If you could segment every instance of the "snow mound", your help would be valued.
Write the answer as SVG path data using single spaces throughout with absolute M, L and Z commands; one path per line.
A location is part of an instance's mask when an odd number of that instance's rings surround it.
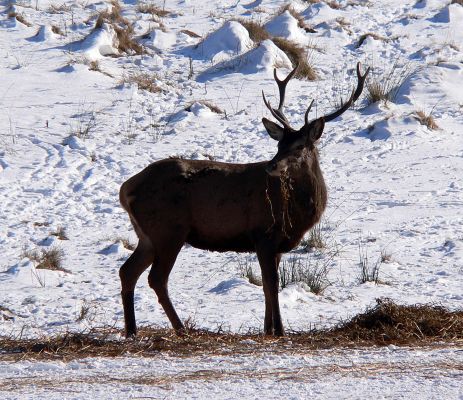
M 282 37 L 287 39 L 296 41 L 304 38 L 304 34 L 298 25 L 298 22 L 287 9 L 285 12 L 277 16 L 265 25 L 266 30 L 272 35 Z
M 79 50 L 85 53 L 86 57 L 92 60 L 96 60 L 104 56 L 113 55 L 118 55 L 119 51 L 117 50 L 118 42 L 117 36 L 115 30 L 111 25 L 104 23 L 100 29 L 97 29 L 90 33 L 82 42 Z
M 220 63 L 204 72 L 198 76 L 198 81 L 203 82 L 214 77 L 219 77 L 229 73 L 236 73 L 251 74 L 267 70 L 271 70 L 276 67 L 292 69 L 292 64 L 287 55 L 270 40 L 264 40 L 257 48 L 253 49 L 242 55 L 230 60 Z
M 228 21 L 216 31 L 207 36 L 204 41 L 197 46 L 197 50 L 201 56 L 211 59 L 216 62 L 219 62 L 228 59 L 234 55 L 242 53 L 252 48 L 253 44 L 248 32 L 239 22 L 233 21 Z
M 35 35 L 27 40 L 37 42 L 42 42 L 53 41 L 57 39 L 58 35 L 53 32 L 51 27 L 47 25 L 41 25 L 36 35 Z
M 149 34 L 149 37 L 145 43 L 148 46 L 158 50 L 167 50 L 171 48 L 176 43 L 177 39 L 175 33 L 165 32 L 157 29 Z
M 309 20 L 312 25 L 317 25 L 322 23 L 328 21 L 335 19 L 340 16 L 340 11 L 333 9 L 324 3 L 320 2 L 312 5 L 305 10 L 302 14 L 303 17 Z

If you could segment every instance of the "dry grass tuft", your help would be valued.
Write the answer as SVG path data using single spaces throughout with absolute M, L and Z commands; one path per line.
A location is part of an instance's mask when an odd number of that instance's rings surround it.
M 22 14 L 19 14 L 14 11 L 10 11 L 8 14 L 8 18 L 14 18 L 19 22 L 23 24 L 28 27 L 31 27 L 32 25 L 32 24 L 28 22 Z
M 294 9 L 291 4 L 287 4 L 280 7 L 281 8 L 277 11 L 277 15 L 280 15 L 287 11 L 291 14 L 291 16 L 297 20 L 298 24 L 298 26 L 306 32 L 309 33 L 316 33 L 316 32 L 304 19 L 301 14 Z
M 317 75 L 313 66 L 309 63 L 308 58 L 309 58 L 306 50 L 298 44 L 286 39 L 275 37 L 272 40 L 275 44 L 278 47 L 287 54 L 288 57 L 294 66 L 299 64 L 299 67 L 295 75 L 296 78 L 309 80 L 312 81 L 317 79 Z
M 61 226 L 58 226 L 56 230 L 50 233 L 50 235 L 57 237 L 60 240 L 69 240 L 65 227 Z
M 404 346 L 424 346 L 444 342 L 448 344 L 462 343 L 463 337 L 463 311 L 450 311 L 440 306 L 428 305 L 398 305 L 387 299 L 380 299 L 375 306 L 332 329 L 288 333 L 286 338 L 267 337 L 257 332 L 242 334 L 224 333 L 221 327 L 215 332 L 191 329 L 179 336 L 171 329 L 139 328 L 136 340 L 121 340 L 114 337 L 120 335 L 120 331 L 113 328 L 94 330 L 87 333 L 68 333 L 51 337 L 36 339 L 18 339 L 0 336 L 0 345 L 3 359 L 17 360 L 26 358 L 37 359 L 69 360 L 88 357 L 116 357 L 132 354 L 148 357 L 164 353 L 174 356 L 185 356 L 211 354 L 219 355 L 230 354 L 254 354 L 258 352 L 302 352 L 317 349 L 366 346 L 384 346 L 392 344 Z
M 115 30 L 118 40 L 118 50 L 125 53 L 132 54 L 143 54 L 144 51 L 142 46 L 134 40 L 134 29 L 132 24 L 125 18 L 121 15 L 121 5 L 115 0 L 111 2 L 112 6 L 111 11 L 106 10 L 100 13 L 97 18 L 94 29 L 101 29 L 104 23 L 110 24 Z
M 207 100 L 196 100 L 191 102 L 183 109 L 186 111 L 191 112 L 191 106 L 196 103 L 199 103 L 208 108 L 209 108 L 209 110 L 217 114 L 224 114 L 224 111 L 214 104 Z
M 154 73 L 138 72 L 127 76 L 122 79 L 121 83 L 123 84 L 125 83 L 136 84 L 139 89 L 147 91 L 153 93 L 157 93 L 162 92 L 161 87 L 155 82 L 160 79 L 157 74 Z
M 264 24 L 259 23 L 254 20 L 249 20 L 242 18 L 233 19 L 238 22 L 246 28 L 248 32 L 251 39 L 254 42 L 258 44 L 265 40 L 270 38 L 270 34 L 266 30 L 263 25 Z
M 362 45 L 369 36 L 375 40 L 377 40 L 387 42 L 391 39 L 388 38 L 372 32 L 367 32 L 369 33 L 362 34 L 359 39 L 356 45 L 357 48 L 361 47 Z
M 435 121 L 432 112 L 428 114 L 421 110 L 417 111 L 416 111 L 414 115 L 416 119 L 421 123 L 419 124 L 425 125 L 428 129 L 432 130 L 436 130 L 440 128 L 439 127 Z
M 153 4 L 145 3 L 139 3 L 137 6 L 137 11 L 141 13 L 153 15 L 151 16 L 156 17 L 162 18 L 170 14 L 170 12 Z
M 335 9 L 341 9 L 341 5 L 336 1 L 332 0 L 328 1 L 325 0 L 325 2 L 330 8 Z
M 198 34 L 190 30 L 186 29 L 182 29 L 181 32 L 191 37 L 195 38 L 199 38 L 202 37 Z
M 70 271 L 62 267 L 62 263 L 64 255 L 63 251 L 60 248 L 53 247 L 49 249 L 41 249 L 40 252 L 36 250 L 25 250 L 22 255 L 22 257 L 27 257 L 36 264 L 35 267 L 37 269 L 43 269 L 55 271 L 59 271 L 69 273 Z

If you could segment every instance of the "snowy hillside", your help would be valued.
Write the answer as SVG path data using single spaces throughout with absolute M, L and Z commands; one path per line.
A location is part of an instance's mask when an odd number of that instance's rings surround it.
M 0 336 L 35 337 L 102 326 L 124 327 L 118 270 L 138 240 L 117 196 L 121 183 L 152 162 L 172 156 L 240 163 L 268 160 L 277 152 L 276 142 L 268 136 L 260 119 L 271 117 L 262 100 L 262 89 L 274 105 L 279 99 L 273 76 L 274 66 L 285 77 L 295 62 L 285 43 L 298 51 L 317 79 L 294 78 L 288 85 L 285 112 L 294 127 L 302 126 L 306 107 L 315 99 L 310 118 L 327 114 L 339 107 L 356 85 L 355 66 L 372 67 L 365 91 L 356 106 L 326 125 L 319 147 L 322 171 L 330 194 L 323 220 L 312 235 L 322 240 L 321 248 L 300 248 L 283 258 L 286 268 L 298 262 L 321 275 L 322 292 L 315 295 L 304 282 L 292 283 L 279 292 L 283 323 L 292 330 L 328 327 L 359 313 L 383 296 L 402 304 L 436 303 L 452 309 L 463 309 L 463 6 L 460 1 L 441 0 L 373 1 L 355 0 L 290 2 L 258 0 L 252 2 L 175 0 L 161 2 L 50 0 L 4 0 L 0 2 L 0 208 Z M 248 268 L 260 274 L 255 254 L 213 253 L 184 246 L 169 280 L 170 295 L 181 319 L 193 321 L 197 327 L 213 330 L 220 328 L 234 332 L 263 329 L 264 299 L 262 288 L 249 282 L 242 272 Z M 141 276 L 134 296 L 138 325 L 170 326 L 147 281 L 147 271 Z M 462 395 L 461 388 L 453 387 L 451 379 L 440 381 L 451 399 Z M 50 269 L 43 262 L 53 257 L 62 263 L 59 271 Z M 376 269 L 377 275 L 362 284 L 361 275 Z M 226 385 L 218 388 L 219 398 L 228 398 Z M 371 99 L 378 92 L 390 96 L 385 100 Z M 412 392 L 416 381 L 403 381 Z M 283 387 L 265 392 L 276 396 Z M 302 388 L 293 398 L 305 398 Z M 20 365 L 12 375 L 25 373 Z M 242 394 L 251 397 L 250 385 Z

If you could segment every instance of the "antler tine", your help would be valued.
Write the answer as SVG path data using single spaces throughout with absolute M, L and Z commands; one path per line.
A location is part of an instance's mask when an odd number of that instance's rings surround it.
M 263 91 L 262 90 L 262 94 L 264 103 L 271 113 L 273 117 L 279 121 L 284 127 L 290 130 L 293 130 L 286 118 L 278 113 L 278 110 L 273 109 L 270 104 L 267 100 Z
M 358 98 L 362 92 L 364 87 L 364 83 L 367 76 L 370 70 L 370 67 L 366 70 L 365 74 L 361 75 L 360 65 L 362 65 L 358 61 L 357 66 L 357 75 L 358 81 L 356 90 L 352 92 L 352 93 L 348 101 L 344 103 L 340 109 L 330 114 L 325 116 L 324 118 L 326 122 L 330 121 L 336 118 L 345 112 Z
M 282 80 L 278 78 L 276 68 L 274 68 L 274 78 L 279 88 L 280 100 L 278 108 L 278 112 L 282 113 L 282 108 L 284 104 L 285 96 L 285 92 L 287 83 L 289 82 L 296 72 L 299 66 L 299 64 L 297 64 L 295 68 L 290 72 L 286 78 Z
M 314 102 L 314 101 L 313 99 L 309 106 L 305 114 L 304 118 L 304 122 L 305 122 L 304 126 L 307 126 L 309 124 L 308 117 L 310 111 Z

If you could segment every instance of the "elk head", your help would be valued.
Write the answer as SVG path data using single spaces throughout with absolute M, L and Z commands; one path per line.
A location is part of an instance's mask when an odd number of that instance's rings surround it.
M 278 141 L 278 152 L 268 164 L 266 170 L 269 175 L 277 176 L 284 172 L 292 165 L 299 165 L 303 159 L 307 159 L 312 152 L 316 151 L 316 146 L 322 134 L 326 122 L 333 120 L 346 111 L 358 98 L 362 91 L 366 77 L 369 72 L 369 67 L 363 76 L 360 71 L 360 62 L 357 65 L 357 72 L 358 82 L 356 90 L 352 92 L 350 98 L 343 104 L 339 110 L 309 122 L 308 116 L 314 101 L 312 101 L 305 113 L 304 120 L 304 125 L 298 130 L 292 128 L 283 111 L 285 96 L 286 85 L 296 72 L 298 67 L 297 65 L 284 80 L 279 79 L 274 68 L 274 78 L 278 85 L 279 89 L 280 101 L 277 109 L 273 108 L 267 100 L 262 92 L 264 103 L 270 111 L 272 115 L 282 126 L 263 117 L 262 121 L 270 137 Z

